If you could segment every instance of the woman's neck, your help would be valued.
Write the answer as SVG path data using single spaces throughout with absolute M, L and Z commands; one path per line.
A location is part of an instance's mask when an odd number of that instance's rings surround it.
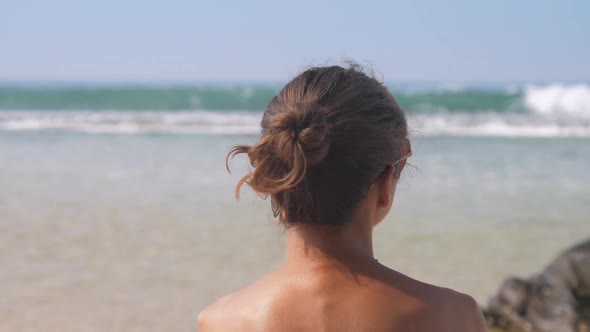
M 341 264 L 348 265 L 356 265 L 364 261 L 373 260 L 372 231 L 372 224 L 361 220 L 354 220 L 344 225 L 338 226 L 305 224 L 290 226 L 287 230 L 287 248 L 285 260 L 285 265 L 319 265 L 336 261 Z

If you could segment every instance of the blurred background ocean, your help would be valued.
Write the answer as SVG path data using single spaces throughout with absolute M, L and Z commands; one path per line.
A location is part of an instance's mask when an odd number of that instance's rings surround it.
M 446 7 L 432 3 L 424 8 L 403 4 L 357 7 L 341 4 L 318 4 L 280 5 L 264 3 L 222 5 L 208 4 L 146 5 L 136 12 L 137 4 L 83 4 L 71 2 L 31 9 L 16 5 L 7 6 L 3 23 L 17 30 L 0 32 L 5 47 L 0 57 L 0 331 L 195 331 L 195 313 L 216 298 L 248 284 L 281 261 L 284 230 L 271 218 L 269 205 L 246 188 L 239 203 L 232 196 L 236 182 L 249 169 L 243 157 L 232 162 L 232 176 L 225 169 L 225 155 L 233 144 L 256 142 L 263 108 L 289 78 L 307 65 L 340 56 L 372 61 L 378 78 L 382 77 L 408 115 L 414 154 L 403 176 L 392 214 L 376 229 L 376 255 L 382 263 L 418 279 L 467 292 L 484 305 L 505 276 L 537 273 L 561 250 L 590 235 L 590 75 L 588 63 L 588 24 L 577 20 L 588 6 L 582 3 L 536 4 L 533 18 L 526 15 L 533 9 L 511 3 L 478 5 L 458 1 Z M 324 23 L 334 42 L 315 35 L 313 24 L 294 26 L 299 16 Z M 374 39 L 345 40 L 337 33 L 334 25 L 351 33 L 384 31 Z M 351 27 L 345 22 L 363 14 L 365 26 Z M 391 46 L 383 46 L 383 39 L 403 30 Z M 190 42 L 181 37 L 195 33 L 198 47 L 189 49 Z M 491 28 L 487 23 L 500 19 L 505 25 Z M 72 21 L 59 20 L 63 8 Z M 396 45 L 403 45 L 401 55 L 395 56 Z M 152 22 L 167 22 L 166 26 L 152 26 Z M 485 39 L 497 33 L 498 42 Z M 22 25 L 24 18 L 35 24 Z
M 158 84 L 129 86 L 96 85 L 70 85 L 0 85 L 0 129 L 12 132 L 59 132 L 137 134 L 258 134 L 262 110 L 282 86 L 278 83 L 261 83 L 253 84 L 237 83 L 163 86 Z M 420 83 L 391 84 L 390 89 L 407 112 L 418 122 L 414 124 L 415 129 L 426 135 L 502 136 L 507 137 L 590 137 L 590 84 L 548 84 L 544 85 L 484 84 L 467 86 Z

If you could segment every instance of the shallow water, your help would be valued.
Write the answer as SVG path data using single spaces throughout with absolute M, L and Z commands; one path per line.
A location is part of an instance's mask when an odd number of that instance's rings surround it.
M 281 262 L 283 241 L 282 229 L 271 219 L 268 205 L 246 189 L 240 202 L 233 199 L 233 186 L 246 168 L 243 160 L 236 160 L 232 177 L 224 169 L 224 156 L 231 144 L 254 141 L 254 136 L 192 135 L 94 135 L 41 132 L 0 133 L 0 293 L 0 331 L 195 331 L 195 313 L 215 298 L 249 283 Z M 472 294 L 483 304 L 505 276 L 516 274 L 524 277 L 541 269 L 553 256 L 575 242 L 590 236 L 590 140 L 579 138 L 535 138 L 413 137 L 414 154 L 399 186 L 393 211 L 375 231 L 375 254 L 381 262 L 411 276 Z

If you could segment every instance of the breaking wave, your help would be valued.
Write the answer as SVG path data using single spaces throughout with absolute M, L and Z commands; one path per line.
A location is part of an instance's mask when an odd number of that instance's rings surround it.
M 0 131 L 21 132 L 76 132 L 96 134 L 258 134 L 260 130 L 261 111 L 277 90 L 271 87 L 250 86 L 240 87 L 180 87 L 176 88 L 154 87 L 134 88 L 130 87 L 92 88 L 42 88 L 12 87 L 0 86 Z M 454 89 L 393 89 L 396 97 L 408 114 L 411 128 L 422 135 L 522 136 L 535 137 L 590 137 L 590 86 L 585 84 L 557 84 L 514 86 L 502 89 L 471 88 L 465 87 Z
M 11 131 L 78 132 L 96 134 L 251 134 L 259 134 L 262 112 L 223 112 L 201 111 L 169 112 L 150 112 L 142 111 L 128 112 L 112 111 L 99 112 L 78 111 L 58 112 L 36 111 L 17 112 L 3 111 L 0 115 L 0 130 Z M 540 114 L 483 112 L 474 114 L 441 112 L 439 113 L 410 113 L 408 117 L 411 128 L 421 135 L 517 136 L 542 137 L 590 137 L 590 118 L 581 118 L 569 116 L 559 116 Z

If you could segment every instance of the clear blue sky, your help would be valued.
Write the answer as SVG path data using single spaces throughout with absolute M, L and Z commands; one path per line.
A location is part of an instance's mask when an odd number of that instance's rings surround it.
M 0 80 L 153 81 L 187 81 L 286 80 L 307 65 L 351 58 L 361 62 L 370 61 L 386 81 L 487 82 L 590 81 L 590 0 L 520 1 L 516 0 L 412 1 L 220 1 L 176 0 L 26 1 L 0 1 Z

